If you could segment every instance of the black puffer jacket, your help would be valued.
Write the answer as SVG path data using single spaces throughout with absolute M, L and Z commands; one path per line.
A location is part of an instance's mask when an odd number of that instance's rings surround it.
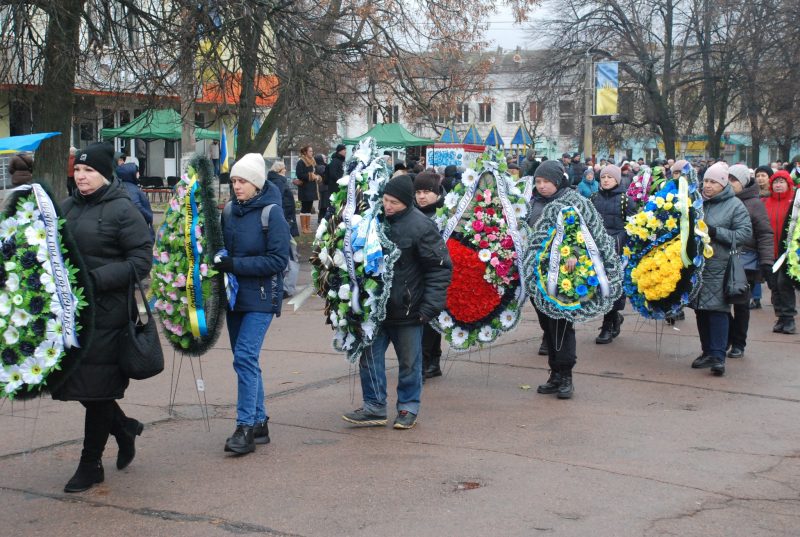
M 132 274 L 131 263 L 142 280 L 148 276 L 152 263 L 153 240 L 142 215 L 132 202 L 120 181 L 116 180 L 86 197 L 77 191 L 62 203 L 62 212 L 79 251 L 94 283 L 95 317 L 93 338 L 80 365 L 53 394 L 55 399 L 84 401 L 118 399 L 123 397 L 129 381 L 119 369 L 119 336 L 128 325 L 128 311 L 126 307 Z
M 428 205 L 424 207 L 421 207 L 415 203 L 415 207 L 423 213 L 426 217 L 433 219 L 437 210 L 438 209 L 444 206 L 444 197 L 440 196 L 436 202 Z
M 625 231 L 626 218 L 636 213 L 636 205 L 629 200 L 626 194 L 626 189 L 621 185 L 617 185 L 615 188 L 607 190 L 600 189 L 592 195 L 591 201 L 603 219 L 605 229 L 611 237 L 615 240 L 617 253 L 621 253 L 622 249 L 627 242 L 627 234 Z
M 760 196 L 760 189 L 758 184 L 754 182 L 742 190 L 737 196 L 745 206 L 750 216 L 753 232 L 752 236 L 741 244 L 741 250 L 756 252 L 759 258 L 758 265 L 772 265 L 774 261 L 774 233 L 770 224 L 765 206 Z
M 282 207 L 284 216 L 289 227 L 290 232 L 293 238 L 299 236 L 299 232 L 296 219 L 296 208 L 294 195 L 287 178 L 274 171 L 268 171 L 267 180 L 276 186 L 280 192 L 282 201 Z
M 447 248 L 434 223 L 415 207 L 408 207 L 403 211 L 386 219 L 390 225 L 389 238 L 401 249 L 401 255 L 394 265 L 394 273 L 387 310 L 385 325 L 422 325 L 422 319 L 428 320 L 436 318 L 445 306 L 447 289 L 450 283 L 452 274 L 452 265 Z
M 333 153 L 331 156 L 325 171 L 325 182 L 327 186 L 329 195 L 331 195 L 338 192 L 339 186 L 337 181 L 343 177 L 345 173 L 345 157 L 338 153 Z

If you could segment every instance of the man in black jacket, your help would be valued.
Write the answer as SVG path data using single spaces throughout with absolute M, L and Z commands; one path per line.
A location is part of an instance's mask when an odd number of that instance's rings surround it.
M 338 192 L 339 186 L 337 181 L 343 177 L 345 173 L 346 146 L 342 144 L 338 144 L 328 163 L 325 172 L 325 182 L 327 186 L 328 196 Z
M 404 175 L 392 178 L 384 188 L 383 203 L 386 221 L 389 225 L 389 237 L 402 253 L 395 264 L 385 319 L 371 345 L 362 355 L 359 369 L 363 399 L 363 407 L 344 415 L 344 421 L 363 426 L 377 426 L 387 424 L 385 352 L 391 341 L 399 361 L 397 410 L 398 414 L 393 426 L 397 429 L 411 429 L 415 424 L 419 410 L 422 385 L 422 359 L 421 348 L 422 326 L 439 315 L 445 305 L 447 289 L 451 280 L 452 264 L 446 247 L 434 223 L 414 206 L 414 188 L 410 176 Z

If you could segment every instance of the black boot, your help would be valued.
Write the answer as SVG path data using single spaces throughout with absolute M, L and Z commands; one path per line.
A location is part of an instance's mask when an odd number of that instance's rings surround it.
M 573 396 L 574 390 L 572 379 L 572 375 L 571 372 L 562 374 L 561 383 L 558 389 L 557 396 L 558 399 L 569 399 Z
M 255 444 L 269 444 L 270 442 L 269 432 L 268 425 L 268 418 L 262 422 L 255 425 L 253 429 L 254 441 Z
M 538 355 L 542 356 L 546 356 L 549 354 L 549 350 L 547 340 L 543 337 L 540 344 L 538 351 Z
M 613 320 L 612 329 L 612 337 L 615 338 L 619 336 L 621 332 L 621 326 L 624 321 L 624 317 L 619 312 L 615 312 L 616 314 Z
M 439 365 L 438 360 L 426 366 L 423 372 L 423 376 L 425 379 L 442 376 L 442 372 Z
M 124 418 L 124 422 L 118 431 L 114 431 L 114 435 L 116 439 L 119 449 L 116 464 L 117 469 L 121 470 L 127 467 L 133 460 L 135 456 L 135 438 L 142 434 L 144 427 L 142 423 L 132 418 Z
M 95 484 L 104 482 L 104 470 L 101 461 L 81 461 L 75 473 L 64 487 L 64 492 L 69 493 L 82 492 L 90 488 Z
M 558 392 L 560 386 L 562 381 L 561 373 L 551 370 L 549 378 L 546 383 L 538 386 L 537 392 L 541 394 L 552 394 Z
M 240 454 L 247 454 L 255 451 L 254 428 L 251 426 L 237 425 L 234 434 L 226 440 L 224 451 Z
M 600 334 L 595 339 L 596 344 L 606 344 L 611 343 L 614 337 L 613 332 L 614 319 L 616 315 L 616 312 L 612 312 L 609 314 L 605 314 Z
M 784 319 L 783 318 L 779 318 L 774 325 L 772 329 L 773 333 L 782 333 L 783 331 L 784 323 Z
M 784 319 L 781 333 L 786 334 L 796 334 L 796 327 L 795 320 L 792 316 Z
M 749 309 L 753 310 L 754 309 L 762 309 L 762 307 L 760 299 L 752 299 L 749 305 Z

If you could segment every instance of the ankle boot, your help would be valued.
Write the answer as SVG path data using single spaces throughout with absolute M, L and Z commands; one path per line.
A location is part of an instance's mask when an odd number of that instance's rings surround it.
M 132 418 L 126 418 L 120 430 L 115 435 L 116 440 L 119 448 L 116 464 L 117 469 L 121 470 L 127 467 L 133 460 L 135 456 L 135 437 L 142 434 L 144 427 L 142 423 Z
M 788 317 L 784 319 L 782 330 L 782 334 L 796 334 L 796 325 L 794 317 Z
M 547 340 L 543 337 L 540 344 L 538 351 L 538 355 L 543 356 L 548 356 L 549 352 L 548 344 Z
M 614 338 L 618 337 L 621 332 L 621 326 L 624 321 L 624 317 L 618 312 L 613 312 L 616 314 L 613 320 L 612 329 L 612 337 Z
M 557 394 L 557 399 L 569 399 L 573 396 L 574 390 L 571 372 L 566 374 L 562 374 L 561 383 L 558 389 Z
M 81 492 L 89 489 L 95 484 L 104 482 L 104 470 L 101 461 L 81 461 L 75 473 L 64 487 L 64 492 L 69 493 Z
M 537 393 L 544 394 L 552 394 L 558 392 L 560 386 L 562 382 L 562 377 L 560 373 L 555 371 L 551 370 L 550 375 L 546 383 L 538 386 L 537 389 Z
M 610 314 L 606 314 L 604 318 L 600 333 L 595 340 L 596 344 L 606 344 L 611 343 L 614 337 L 613 334 L 613 327 L 614 321 L 612 315 L 616 315 L 616 312 L 611 312 Z
M 227 439 L 225 446 L 224 451 L 239 454 L 247 454 L 255 451 L 254 427 L 250 426 L 238 425 L 237 426 L 233 435 Z
M 253 429 L 254 443 L 257 444 L 269 444 L 270 442 L 269 432 L 268 425 L 268 418 L 262 422 L 255 425 Z

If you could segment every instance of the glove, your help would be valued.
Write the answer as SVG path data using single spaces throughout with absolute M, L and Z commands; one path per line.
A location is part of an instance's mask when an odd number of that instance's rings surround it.
M 761 274 L 764 280 L 767 281 L 773 276 L 772 266 L 767 264 L 762 264 L 760 267 Z
M 713 239 L 714 238 L 716 237 L 717 231 L 715 226 L 708 226 L 708 233 L 709 237 Z
M 234 267 L 233 259 L 228 256 L 222 256 L 218 262 L 214 263 L 215 270 L 228 273 L 233 273 Z

